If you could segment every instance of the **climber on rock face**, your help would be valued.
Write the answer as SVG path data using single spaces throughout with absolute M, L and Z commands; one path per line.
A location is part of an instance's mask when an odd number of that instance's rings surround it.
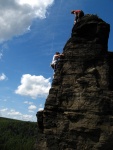
M 51 66 L 54 70 L 55 73 L 57 66 L 56 65 L 60 57 L 60 53 L 58 52 L 57 51 L 53 57 L 53 59 L 51 65 Z
M 71 14 L 75 14 L 75 17 L 74 24 L 80 20 L 84 15 L 84 12 L 81 10 L 73 10 L 72 9 Z
M 57 51 L 53 57 L 53 61 L 52 59 L 51 67 L 54 69 L 54 73 L 56 71 L 57 67 L 57 63 L 60 58 L 62 58 L 60 59 L 64 58 L 64 54 L 63 53 L 61 54 L 58 52 Z

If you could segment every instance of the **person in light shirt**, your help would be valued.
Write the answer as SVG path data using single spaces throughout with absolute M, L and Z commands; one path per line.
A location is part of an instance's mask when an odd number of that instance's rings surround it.
M 64 58 L 64 54 L 63 53 L 61 54 L 58 52 L 56 52 L 53 57 L 51 65 L 52 69 L 53 67 L 54 72 L 55 72 L 57 68 L 57 64 L 58 60 Z
M 60 57 L 60 53 L 58 52 L 56 52 L 53 57 L 52 61 L 51 66 L 54 70 L 55 73 L 57 67 L 57 63 Z

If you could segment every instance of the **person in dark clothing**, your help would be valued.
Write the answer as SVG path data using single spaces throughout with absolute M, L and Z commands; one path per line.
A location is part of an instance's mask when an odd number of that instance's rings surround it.
M 74 24 L 80 20 L 84 15 L 84 12 L 81 10 L 73 10 L 72 9 L 71 14 L 75 14 L 75 17 Z

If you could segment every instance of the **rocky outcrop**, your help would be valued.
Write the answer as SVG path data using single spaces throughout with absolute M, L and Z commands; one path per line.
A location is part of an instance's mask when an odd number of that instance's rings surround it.
M 108 40 L 109 36 L 110 26 L 96 15 L 85 15 L 79 22 L 75 24 L 72 30 L 71 38 L 67 42 L 63 50 L 64 55 L 65 57 L 59 61 L 57 66 L 57 70 L 55 74 L 49 94 L 46 100 L 44 110 L 37 113 L 38 125 L 38 138 L 37 149 L 40 150 L 113 150 L 113 64 L 113 53 L 108 51 Z

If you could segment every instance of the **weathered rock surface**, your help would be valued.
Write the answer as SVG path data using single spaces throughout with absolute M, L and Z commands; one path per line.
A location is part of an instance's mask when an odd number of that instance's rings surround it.
M 38 138 L 37 149 L 40 150 L 113 150 L 113 64 L 113 53 L 108 51 L 108 42 L 110 27 L 106 22 L 99 18 L 95 15 L 86 15 L 73 27 L 71 37 L 67 42 L 63 50 L 65 57 L 58 62 L 58 68 L 52 83 L 52 86 L 47 97 L 44 110 L 37 113 L 38 123 Z

